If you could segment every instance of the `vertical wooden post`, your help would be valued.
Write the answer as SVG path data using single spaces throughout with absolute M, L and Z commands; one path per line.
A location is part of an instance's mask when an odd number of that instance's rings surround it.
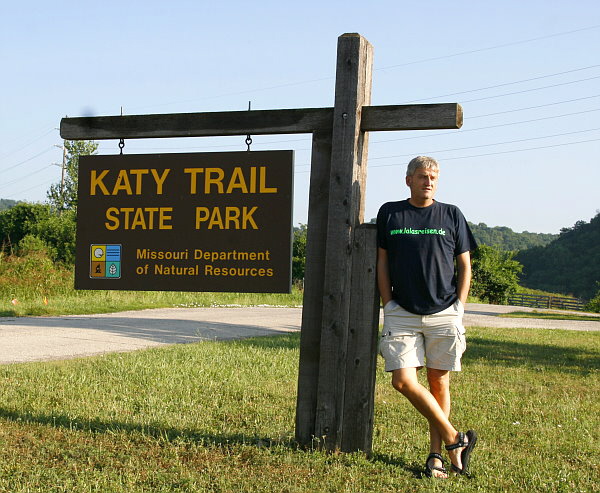
M 296 417 L 296 440 L 303 446 L 309 446 L 315 435 L 315 419 L 319 373 L 321 334 L 321 325 L 323 313 L 323 291 L 325 271 L 325 256 L 327 236 L 327 223 L 329 204 L 329 188 L 332 137 L 330 133 L 314 133 L 312 143 L 311 170 L 308 221 L 306 261 L 301 332 L 300 355 Z
M 360 130 L 362 106 L 370 104 L 372 61 L 372 46 L 359 34 L 345 34 L 338 38 L 335 103 L 332 139 L 332 151 L 324 280 L 319 373 L 315 422 L 315 436 L 324 440 L 325 447 L 329 450 L 341 449 L 344 405 L 344 396 L 346 388 L 346 362 L 348 347 L 351 284 L 355 228 L 363 222 L 366 169 L 367 137 Z
M 362 451 L 370 456 L 374 419 L 374 395 L 378 345 L 380 301 L 376 281 L 377 246 L 376 241 L 376 226 L 372 224 L 362 224 L 355 230 L 348 345 L 346 371 L 341 450 L 347 452 Z

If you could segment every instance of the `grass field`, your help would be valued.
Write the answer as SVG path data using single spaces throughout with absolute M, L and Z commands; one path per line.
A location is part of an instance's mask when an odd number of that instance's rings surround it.
M 373 455 L 369 460 L 360 454 L 327 454 L 314 450 L 300 450 L 293 444 L 299 334 L 228 342 L 206 342 L 77 360 L 0 366 L 0 491 L 13 492 L 142 492 L 191 491 L 224 492 L 423 492 L 435 491 L 486 492 L 587 492 L 600 491 L 598 455 L 600 333 L 562 331 L 474 328 L 468 332 L 469 348 L 464 358 L 464 371 L 453 375 L 453 419 L 460 429 L 476 428 L 481 438 L 472 460 L 473 479 L 458 477 L 441 482 L 420 477 L 427 452 L 427 426 L 403 397 L 393 390 L 380 364 L 377 377 Z
M 69 291 L 63 295 L 59 294 L 47 298 L 39 297 L 23 297 L 19 298 L 7 296 L 0 300 L 0 317 L 29 316 L 47 316 L 108 313 L 120 311 L 156 308 L 183 307 L 183 308 L 221 306 L 256 306 L 260 305 L 281 306 L 302 306 L 302 292 L 294 288 L 291 294 L 231 293 L 204 293 L 153 291 Z

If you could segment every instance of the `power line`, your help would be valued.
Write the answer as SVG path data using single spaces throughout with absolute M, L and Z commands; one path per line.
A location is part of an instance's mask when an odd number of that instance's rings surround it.
M 600 139 L 592 139 L 588 140 L 565 143 L 543 146 L 529 148 L 495 152 L 475 155 L 455 157 L 446 158 L 442 157 L 438 157 L 438 160 L 445 161 L 483 157 L 513 153 L 524 152 L 535 150 L 568 146 L 600 141 Z M 390 163 L 392 164 L 369 165 L 368 169 L 376 168 L 400 166 L 403 166 L 407 163 Z M 309 173 L 310 169 L 308 170 L 300 171 L 296 171 L 296 174 L 302 174 Z M 414 154 L 410 154 L 412 157 Z
M 479 157 L 483 157 L 528 151 L 552 148 L 575 145 L 587 143 L 600 141 L 600 139 L 591 139 L 587 140 L 572 142 L 557 144 L 542 146 L 528 148 L 503 151 L 500 151 L 489 153 L 475 155 L 445 158 L 439 158 L 439 160 L 447 161 L 454 160 L 463 159 L 467 159 Z M 386 164 L 370 166 L 370 168 L 397 166 L 404 165 L 402 164 L 396 163 L 394 164 Z
M 446 152 L 452 152 L 460 150 L 465 150 L 502 145 L 512 144 L 558 137 L 590 132 L 599 131 L 600 127 L 596 128 L 582 130 L 549 135 L 499 142 L 470 146 L 446 149 L 442 149 L 425 151 L 418 151 L 417 154 L 431 155 Z M 386 159 L 410 157 L 415 155 L 416 153 L 412 152 L 407 154 L 369 157 L 369 161 Z M 310 166 L 310 164 L 303 164 L 296 166 Z M 391 165 L 379 165 L 382 166 L 393 166 Z
M 47 166 L 44 166 L 44 167 L 34 171 L 28 174 L 15 179 L 11 181 L 5 182 L 0 187 L 0 189 L 4 189 L 13 184 L 21 181 L 32 176 L 41 172 L 47 170 Z
M 489 47 L 455 53 L 441 56 L 426 58 L 414 61 L 382 67 L 374 68 L 374 72 L 385 70 L 433 61 L 457 57 L 470 54 L 498 49 L 506 47 L 529 43 L 542 40 L 600 28 L 600 25 L 594 25 L 588 27 L 546 35 L 544 36 L 506 43 Z M 169 105 L 189 103 L 196 101 L 201 101 L 221 98 L 223 97 L 234 96 L 269 90 L 295 86 L 318 82 L 334 80 L 335 76 L 326 77 L 286 83 L 265 87 L 233 92 L 212 96 L 208 96 L 201 98 L 196 98 L 165 103 L 135 107 L 136 110 Z
M 400 104 L 407 104 L 415 102 L 440 98 L 445 97 L 471 93 L 513 85 L 534 81 L 581 71 L 590 69 L 600 67 L 600 64 L 576 69 L 539 76 L 531 78 L 508 82 L 500 84 L 478 88 L 435 96 L 404 102 Z M 590 79 L 583 79 L 584 81 Z M 548 87 L 554 87 L 553 85 Z
M 440 132 L 428 134 L 422 134 L 392 139 L 378 141 L 369 143 L 380 143 L 391 142 L 424 138 L 435 136 L 454 134 L 455 135 L 464 134 L 464 133 L 497 128 L 514 125 L 530 123 L 558 118 L 578 115 L 598 111 L 600 111 L 600 108 L 593 109 L 559 115 L 538 118 L 536 119 L 525 120 L 493 125 L 471 129 L 460 129 L 458 132 L 455 130 L 447 132 Z
M 509 113 L 515 112 L 552 106 L 565 103 L 576 102 L 595 98 L 600 97 L 600 95 L 594 95 L 578 98 L 550 103 L 539 105 L 503 111 L 480 115 L 470 116 L 467 118 L 471 119 L 492 116 Z
M 451 152 L 459 150 L 464 150 L 495 146 L 498 145 L 502 145 L 526 142 L 531 141 L 558 137 L 583 133 L 599 131 L 600 127 L 597 128 L 589 129 L 542 136 L 515 140 L 491 143 L 472 146 L 463 147 L 447 149 L 424 151 L 420 151 L 421 153 L 429 155 L 444 152 Z M 370 158 L 370 160 L 388 159 L 401 157 L 414 156 L 414 153 L 399 155 L 385 156 Z
M 38 141 L 49 134 L 56 130 L 55 128 L 52 128 L 41 135 L 40 135 L 36 137 L 32 140 L 23 145 L 17 149 L 8 152 L 0 156 L 1 160 L 20 151 L 24 149 L 30 145 Z
M 574 30 L 556 33 L 539 37 L 522 40 L 478 49 L 471 50 L 445 55 L 428 58 L 379 68 L 378 70 L 384 70 L 418 64 L 427 62 L 440 60 L 487 51 L 534 42 L 555 37 L 562 36 L 585 31 L 600 28 L 600 24 Z
M 25 160 L 11 166 L 7 168 L 0 170 L 0 174 L 1 173 L 8 171 L 24 164 L 44 154 L 53 149 L 53 147 L 51 147 L 47 149 Z
M 521 149 L 518 149 L 488 153 L 467 156 L 453 157 L 445 158 L 443 157 L 437 158 L 441 161 L 445 161 L 483 157 L 513 153 L 524 152 L 536 150 L 561 147 L 581 144 L 600 141 L 600 139 L 591 139 L 587 140 L 542 146 Z M 393 163 L 389 164 L 382 164 L 369 166 L 369 169 L 374 168 L 400 166 L 404 166 L 406 163 Z M 298 171 L 295 173 L 300 174 L 309 173 L 310 169 L 305 171 Z M 412 157 L 414 154 L 410 154 Z
M 38 188 L 42 186 L 45 186 L 53 182 L 53 180 L 46 180 L 46 181 L 30 187 L 23 190 L 18 191 L 11 194 L 4 198 L 15 198 L 19 195 L 23 194 L 31 190 Z
M 461 104 L 465 103 L 474 102 L 501 97 L 530 92 L 551 88 L 563 86 L 592 80 L 599 79 L 600 76 L 595 76 L 589 78 L 572 81 L 534 88 L 525 90 L 518 91 L 497 95 L 474 99 L 470 100 L 462 101 Z

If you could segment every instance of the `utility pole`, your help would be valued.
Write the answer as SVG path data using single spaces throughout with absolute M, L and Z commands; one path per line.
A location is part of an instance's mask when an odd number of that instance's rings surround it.
M 65 174 L 67 163 L 67 152 L 66 141 L 63 141 L 63 146 L 55 145 L 55 147 L 63 149 L 63 157 L 62 164 L 52 163 L 54 165 L 61 167 L 61 175 L 60 196 L 60 200 L 59 215 L 61 215 L 64 207 L 64 194 L 65 178 Z

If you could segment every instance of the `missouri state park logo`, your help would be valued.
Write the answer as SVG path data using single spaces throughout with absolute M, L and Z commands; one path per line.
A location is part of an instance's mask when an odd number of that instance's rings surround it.
M 90 247 L 90 277 L 96 279 L 119 279 L 121 275 L 122 244 L 92 244 Z

